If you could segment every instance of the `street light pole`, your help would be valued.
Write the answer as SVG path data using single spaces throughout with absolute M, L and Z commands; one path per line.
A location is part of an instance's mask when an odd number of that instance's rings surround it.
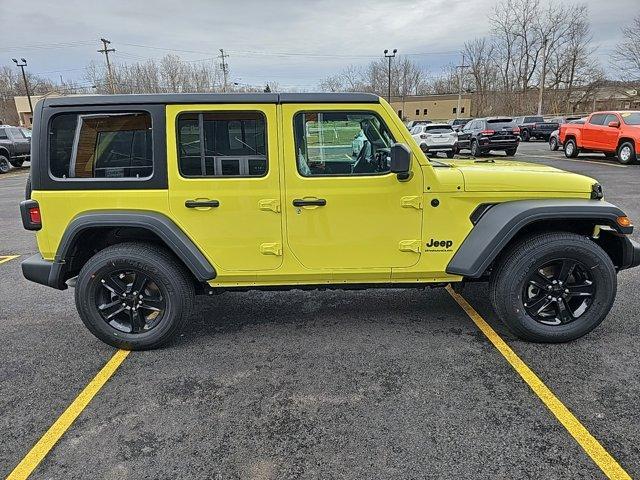
M 33 118 L 33 111 L 31 97 L 26 76 L 25 72 L 24 67 L 28 65 L 26 59 L 22 58 L 20 59 L 22 63 L 19 63 L 17 59 L 13 58 L 12 60 L 21 70 L 27 97 L 28 97 L 28 101 L 30 109 L 30 112 Z
M 389 52 L 386 48 L 384 51 L 384 56 L 389 59 L 388 60 L 388 92 L 387 99 L 390 104 L 391 88 L 391 64 L 392 58 L 395 58 L 397 50 L 398 49 L 393 49 L 392 53 L 390 55 Z
M 464 52 L 462 56 L 462 61 L 461 65 L 456 66 L 457 69 L 461 69 L 458 77 L 458 97 L 456 113 L 456 119 L 458 119 L 460 114 L 462 97 L 463 81 L 464 69 L 470 66 L 465 64 L 465 57 Z

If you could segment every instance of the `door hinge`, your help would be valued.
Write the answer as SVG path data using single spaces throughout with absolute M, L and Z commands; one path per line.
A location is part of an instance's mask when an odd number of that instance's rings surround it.
M 422 197 L 420 196 L 405 196 L 401 198 L 401 206 L 404 208 L 414 208 L 419 210 L 423 208 L 422 205 Z
M 260 210 L 264 210 L 265 211 L 269 210 L 274 212 L 276 213 L 280 213 L 281 209 L 279 200 L 275 199 L 261 199 L 263 200 L 259 200 L 259 206 Z
M 405 252 L 411 252 L 420 253 L 421 249 L 421 240 L 403 240 L 399 242 L 399 250 Z
M 280 243 L 264 243 L 260 245 L 260 253 L 264 255 L 269 255 L 282 256 L 282 247 Z

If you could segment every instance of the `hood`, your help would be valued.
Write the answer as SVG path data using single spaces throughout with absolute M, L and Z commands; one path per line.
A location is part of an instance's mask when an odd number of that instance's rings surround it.
M 465 191 L 476 192 L 508 191 L 517 192 L 547 192 L 590 193 L 595 180 L 589 177 L 564 171 L 553 167 L 537 164 L 507 160 L 484 161 L 456 159 L 447 163 L 460 171 L 464 177 Z

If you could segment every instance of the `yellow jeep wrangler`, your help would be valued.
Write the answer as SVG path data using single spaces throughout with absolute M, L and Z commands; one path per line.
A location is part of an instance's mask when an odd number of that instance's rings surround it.
M 593 179 L 544 166 L 524 163 L 467 159 L 439 160 L 426 158 L 390 105 L 377 96 L 369 94 L 179 94 L 65 97 L 41 99 L 34 112 L 30 198 L 20 204 L 24 228 L 37 231 L 38 254 L 21 263 L 25 278 L 60 290 L 74 285 L 78 313 L 91 332 L 108 344 L 132 350 L 158 347 L 175 336 L 191 313 L 194 293 L 211 294 L 230 290 L 427 287 L 487 280 L 495 312 L 519 337 L 533 341 L 560 342 L 578 338 L 596 327 L 609 312 L 615 297 L 617 271 L 640 264 L 640 247 L 627 237 L 634 229 L 622 210 L 604 201 L 601 186 Z

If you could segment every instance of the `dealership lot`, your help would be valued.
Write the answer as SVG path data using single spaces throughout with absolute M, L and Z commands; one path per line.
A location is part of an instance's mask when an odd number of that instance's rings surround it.
M 429 289 L 267 293 L 229 293 L 199 300 L 197 313 L 177 343 L 158 351 L 132 352 L 37 468 L 32 478 L 259 478 L 308 477 L 353 478 L 493 477 L 600 478 L 602 472 L 446 291 Z M 23 280 L 18 263 L 36 250 L 33 234 L 22 230 L 16 206 L 23 195 L 26 170 L 0 177 L 0 327 L 5 337 L 0 353 L 0 409 L 1 413 L 0 476 L 9 473 L 115 353 L 85 330 L 74 309 L 72 289 L 61 293 Z M 618 298 L 610 315 L 598 329 L 580 340 L 566 345 L 536 345 L 518 341 L 494 320 L 482 285 L 465 288 L 463 295 L 632 477 L 640 475 L 640 426 L 636 416 L 640 405 L 640 345 L 638 269 L 620 273 Z M 593 176 L 603 183 L 607 199 L 623 208 L 636 223 L 640 222 L 639 165 L 623 166 L 595 154 L 568 161 L 561 152 L 550 152 L 543 141 L 522 144 L 516 158 L 538 162 Z

